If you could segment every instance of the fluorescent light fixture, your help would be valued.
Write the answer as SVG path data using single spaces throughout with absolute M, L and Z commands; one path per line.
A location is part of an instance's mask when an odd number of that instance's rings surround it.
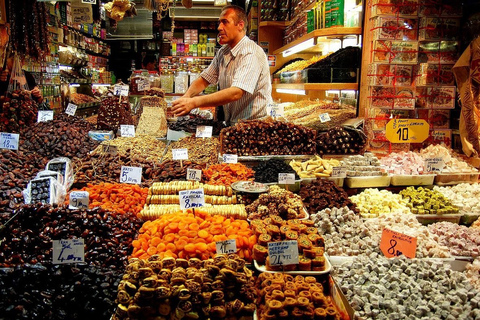
M 111 86 L 110 84 L 96 83 L 92 84 L 93 87 L 98 87 L 107 86 L 105 87 Z
M 276 91 L 278 93 L 292 94 L 301 95 L 306 95 L 306 91 L 302 89 L 287 89 L 277 88 Z
M 283 57 L 286 57 L 291 55 L 308 49 L 316 45 L 316 40 L 315 38 L 311 38 L 297 45 L 296 45 L 289 49 L 288 49 L 282 53 Z
M 338 94 L 336 95 L 340 95 L 340 90 L 326 90 L 326 96 Z
M 74 83 L 70 84 L 71 87 L 80 87 L 80 84 Z

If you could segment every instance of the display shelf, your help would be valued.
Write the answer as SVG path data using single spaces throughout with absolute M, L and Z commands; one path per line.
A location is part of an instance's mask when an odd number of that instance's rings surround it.
M 290 22 L 288 21 L 263 21 L 258 25 L 261 27 L 271 27 L 284 28 L 289 25 L 290 25 Z
M 318 29 L 311 32 L 290 43 L 286 45 L 281 47 L 273 52 L 274 55 L 280 54 L 302 43 L 318 37 L 326 37 L 332 39 L 342 39 L 348 36 L 358 36 L 362 34 L 362 27 L 331 27 L 333 28 Z
M 272 89 L 284 89 L 305 90 L 358 90 L 358 83 L 298 83 L 296 84 L 272 84 Z

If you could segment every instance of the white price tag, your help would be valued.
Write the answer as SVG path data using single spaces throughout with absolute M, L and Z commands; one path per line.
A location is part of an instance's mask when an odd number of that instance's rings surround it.
M 283 117 L 284 115 L 284 106 L 283 104 L 269 103 L 266 108 L 267 110 L 267 115 L 271 116 L 272 117 Z
M 170 141 L 177 141 L 184 137 L 188 136 L 185 132 L 181 131 L 178 131 L 167 129 L 167 140 Z
M 201 138 L 208 138 L 212 137 L 213 129 L 213 127 L 211 126 L 197 126 L 196 133 L 196 137 Z
M 135 129 L 134 125 L 120 125 L 121 138 L 122 137 L 135 137 Z
M 269 242 L 268 245 L 269 259 L 271 265 L 285 265 L 298 264 L 298 244 L 296 240 L 292 241 Z
M 187 180 L 196 181 L 201 181 L 202 174 L 202 170 L 187 168 Z
M 65 113 L 71 116 L 74 116 L 76 112 L 77 108 L 77 105 L 70 103 L 69 103 L 66 108 Z
M 346 178 L 346 176 L 347 168 L 343 166 L 332 167 L 332 172 L 331 177 L 340 178 Z
M 141 91 L 150 90 L 150 82 L 148 80 L 144 80 L 140 79 L 138 80 L 137 81 L 137 85 L 138 91 Z
M 142 179 L 142 168 L 140 167 L 136 167 L 122 166 L 121 169 L 120 181 L 121 183 L 140 184 Z
M 128 96 L 129 92 L 129 86 L 127 85 L 115 85 L 114 88 L 114 95 L 119 96 Z
M 48 121 L 53 120 L 54 115 L 54 111 L 52 110 L 40 110 L 39 112 L 38 110 L 37 122 L 44 122 Z
M 321 123 L 323 123 L 331 121 L 331 119 L 328 113 L 323 113 L 319 115 L 319 116 Z
M 425 161 L 425 171 L 428 172 L 442 172 L 445 165 L 444 162 L 443 158 L 439 157 L 435 157 L 437 158 L 426 158 Z
M 70 193 L 69 200 L 69 209 L 88 209 L 89 205 L 89 193 L 86 191 L 73 191 Z
M 82 3 L 89 4 L 96 4 L 96 0 L 82 0 Z
M 200 207 L 204 206 L 205 204 L 204 189 L 200 188 L 201 189 L 185 190 L 179 192 L 180 204 L 180 208 L 183 210 L 191 208 Z
M 236 163 L 238 162 L 238 158 L 236 154 L 224 154 L 223 157 L 223 162 L 226 163 Z
M 188 149 L 184 148 L 180 149 L 172 149 L 173 159 L 174 160 L 188 160 Z
M 217 254 L 225 254 L 236 253 L 237 251 L 236 240 L 234 239 L 228 239 L 230 240 L 220 241 L 216 242 L 216 250 Z
M 11 133 L 6 133 L 2 132 L 1 134 L 0 132 L 0 149 L 18 150 L 19 142 L 19 134 Z
M 295 174 L 291 173 L 279 173 L 278 176 L 278 183 L 280 184 L 284 184 L 291 185 L 295 184 Z
M 77 239 L 53 240 L 53 264 L 61 264 L 78 263 L 85 262 L 84 251 L 84 239 L 81 238 Z

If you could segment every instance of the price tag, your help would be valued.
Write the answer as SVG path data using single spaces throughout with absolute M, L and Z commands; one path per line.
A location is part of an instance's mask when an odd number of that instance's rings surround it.
M 89 205 L 89 193 L 86 191 L 73 191 L 70 193 L 69 200 L 69 209 L 88 209 Z
M 395 143 L 418 143 L 422 142 L 428 138 L 429 134 L 429 124 L 425 120 L 421 119 L 392 119 L 387 123 L 386 130 L 386 137 L 390 142 Z
M 53 240 L 53 264 L 61 264 L 78 263 L 85 262 L 84 253 L 84 239 L 81 238 L 77 239 Z
M 223 162 L 226 163 L 237 163 L 238 158 L 236 154 L 224 154 L 223 157 Z
M 52 110 L 40 110 L 39 112 L 38 110 L 37 122 L 44 122 L 48 121 L 53 120 L 54 115 L 54 111 Z
M 296 240 L 292 241 L 268 242 L 268 251 L 271 265 L 285 265 L 298 264 L 298 244 Z
M 380 248 L 384 255 L 389 258 L 396 257 L 402 255 L 402 254 L 409 258 L 415 258 L 416 252 L 417 242 L 417 238 L 406 235 L 386 228 L 384 228 L 382 234 L 380 245 Z
M 334 167 L 332 168 L 332 172 L 331 177 L 340 178 L 346 178 L 346 176 L 347 168 L 343 166 L 337 166 L 339 167 Z
M 135 129 L 134 125 L 120 125 L 120 130 L 122 138 L 123 137 L 135 137 Z
M 177 141 L 181 139 L 182 138 L 186 137 L 187 135 L 186 133 L 182 131 L 178 131 L 167 129 L 167 140 L 170 141 Z
M 1 134 L 0 132 L 0 149 L 18 150 L 19 142 L 19 134 L 11 133 L 6 133 L 2 132 Z
M 172 149 L 173 159 L 174 160 L 188 160 L 188 149 L 184 148 L 180 149 Z
M 140 167 L 136 167 L 122 166 L 121 169 L 120 181 L 121 183 L 140 184 L 142 179 L 142 168 Z
M 284 115 L 284 106 L 283 104 L 269 103 L 266 108 L 267 112 L 267 116 L 268 115 L 272 117 L 283 117 Z
M 328 113 L 323 113 L 319 115 L 320 121 L 322 123 L 328 122 L 332 120 L 331 119 Z
M 140 79 L 136 81 L 137 85 L 138 91 L 141 91 L 150 90 L 150 82 L 148 80 L 144 80 Z
M 119 96 L 128 96 L 129 94 L 129 86 L 127 85 L 115 85 L 114 88 L 114 95 Z
M 204 188 L 199 188 L 201 189 L 185 190 L 179 192 L 180 204 L 180 208 L 183 210 L 191 208 L 200 207 L 204 206 L 205 204 L 204 193 Z
M 278 183 L 280 184 L 284 184 L 291 185 L 295 184 L 295 174 L 291 173 L 279 173 L 278 176 Z
M 96 4 L 96 0 L 82 0 L 82 3 L 89 4 Z
M 208 138 L 212 137 L 213 127 L 211 126 L 197 126 L 196 131 L 196 137 L 201 138 Z
M 187 168 L 187 180 L 196 181 L 201 181 L 202 174 L 202 170 Z
M 71 116 L 74 116 L 76 112 L 77 108 L 77 105 L 70 103 L 69 103 L 66 108 L 65 113 Z
M 236 253 L 237 251 L 236 240 L 234 239 L 228 239 L 230 240 L 220 241 L 216 242 L 216 252 L 219 254 L 225 254 Z
M 438 157 L 436 158 L 426 158 L 425 161 L 425 171 L 428 172 L 442 172 L 445 165 L 444 162 L 443 158 Z

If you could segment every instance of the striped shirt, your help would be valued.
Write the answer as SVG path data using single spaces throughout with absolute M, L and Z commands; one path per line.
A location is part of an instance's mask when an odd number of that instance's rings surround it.
M 266 108 L 267 104 L 272 102 L 271 91 L 272 90 L 268 63 L 265 53 L 255 42 L 244 36 L 232 50 L 227 44 L 221 48 L 216 55 L 208 68 L 202 72 L 201 76 L 212 85 L 218 83 L 220 90 L 231 87 L 236 87 L 242 89 L 244 93 L 241 99 L 224 105 L 225 119 L 227 123 L 234 123 L 242 119 L 256 119 L 266 116 Z

